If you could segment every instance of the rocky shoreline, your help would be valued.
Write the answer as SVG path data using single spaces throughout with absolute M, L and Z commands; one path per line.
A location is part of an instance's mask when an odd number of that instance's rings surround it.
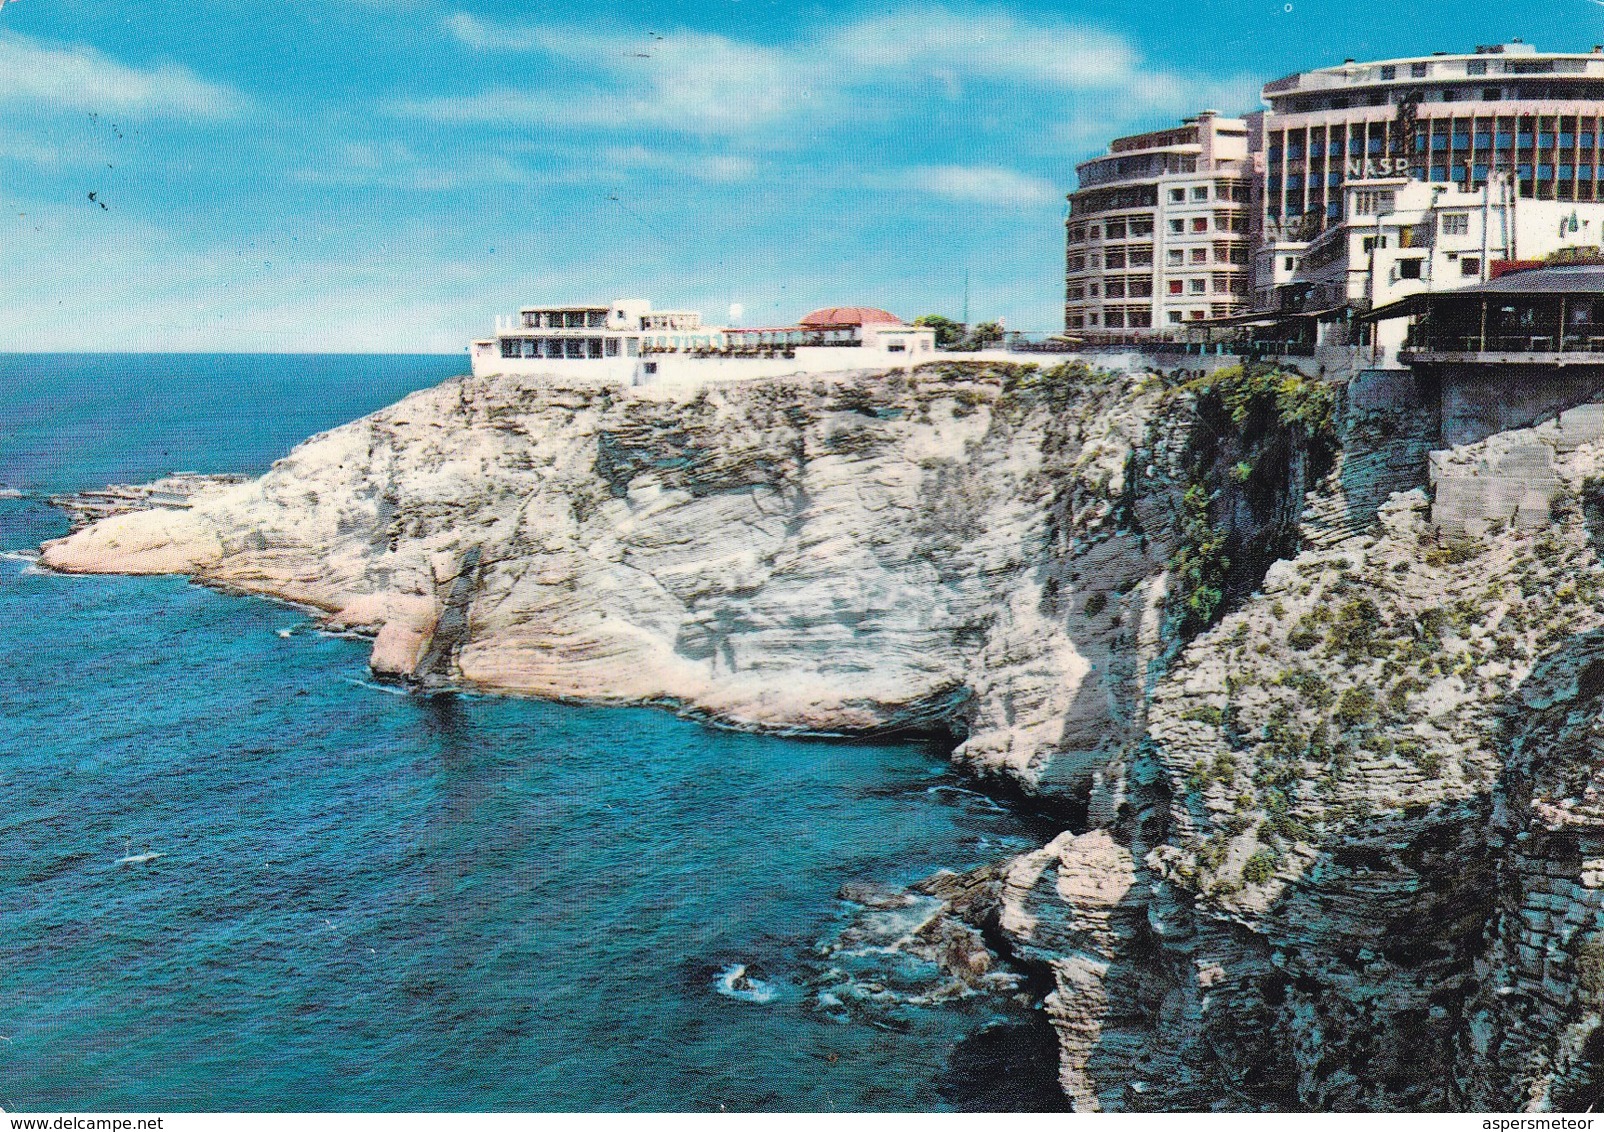
M 659 704 L 718 725 L 802 734 L 950 736 L 957 766 L 1069 827 L 1040 849 L 920 895 L 945 906 L 925 944 L 959 984 L 999 945 L 1043 975 L 1066 1103 L 1078 1109 L 1553 1109 L 1575 1104 L 1603 1083 L 1604 843 L 1596 832 L 1596 723 L 1604 714 L 1604 572 L 1596 545 L 1604 512 L 1604 414 L 1580 407 L 1549 424 L 1447 449 L 1416 388 L 1252 372 L 1197 376 L 950 365 L 893 375 L 854 373 L 677 392 L 600 390 L 505 379 L 457 379 L 307 441 L 257 481 L 121 492 L 79 504 L 87 525 L 41 548 L 45 567 L 72 572 L 172 573 L 321 610 L 326 627 L 373 635 L 372 670 L 394 680 L 590 702 Z

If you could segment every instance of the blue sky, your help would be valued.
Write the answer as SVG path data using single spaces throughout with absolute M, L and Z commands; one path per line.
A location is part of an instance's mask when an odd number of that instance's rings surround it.
M 1255 108 L 1261 82 L 1306 67 L 1524 38 L 1546 49 L 1583 50 L 1604 39 L 1604 8 L 1587 0 L 1482 4 L 1379 0 L 1120 0 L 1062 5 L 792 4 L 761 0 L 616 5 L 350 0 L 270 4 L 240 0 L 15 0 L 0 7 L 0 350 L 457 351 L 521 304 L 637 296 L 722 318 L 738 302 L 748 323 L 788 323 L 815 306 L 849 302 L 957 316 L 968 270 L 972 315 L 1023 329 L 1056 329 L 1061 318 L 1063 193 L 1073 186 L 1073 166 L 1117 134 L 1166 124 L 1206 106 L 1233 113 Z

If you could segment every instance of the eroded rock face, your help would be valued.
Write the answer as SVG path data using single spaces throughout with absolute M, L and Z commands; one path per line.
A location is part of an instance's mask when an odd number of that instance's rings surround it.
M 1079 368 L 1055 378 L 1009 368 L 857 374 L 714 387 L 702 392 L 595 389 L 511 378 L 454 380 L 304 443 L 258 480 L 196 497 L 188 510 L 124 514 L 44 547 L 45 564 L 67 571 L 177 572 L 326 609 L 332 623 L 376 633 L 372 667 L 385 675 L 439 678 L 492 690 L 610 702 L 661 702 L 739 726 L 838 733 L 949 729 L 967 738 L 958 757 L 977 772 L 1006 775 L 1029 791 L 1083 795 L 1093 774 L 1131 735 L 1155 631 L 1169 510 L 1162 493 L 1146 500 L 1149 534 L 1135 535 L 1119 517 L 1127 465 L 1164 391 L 1150 374 L 1095 375 Z
M 1345 406 L 1342 452 L 1303 512 L 1303 551 L 1287 550 L 1311 450 L 1247 436 L 1197 442 L 1188 394 L 1147 375 L 969 369 L 620 393 L 498 378 L 452 382 L 307 442 L 257 482 L 210 487 L 185 509 L 119 514 L 44 548 L 45 563 L 66 570 L 182 573 L 323 608 L 331 625 L 373 631 L 376 672 L 537 695 L 668 704 L 734 725 L 828 732 L 952 729 L 967 768 L 1088 807 L 1086 825 L 966 883 L 961 903 L 1051 981 L 1044 1006 L 1060 1042 L 1060 1083 L 1073 1106 L 1085 1110 L 1578 1108 L 1598 1099 L 1604 1047 L 1604 721 L 1603 408 L 1568 409 L 1552 422 L 1431 455 L 1432 498 L 1420 489 L 1435 423 L 1401 379 L 1375 379 Z M 1181 495 L 1189 483 L 1207 487 L 1213 519 L 1234 529 L 1236 600 L 1222 620 L 1181 648 L 1167 566 L 1183 538 Z M 927 940 L 956 989 L 989 977 L 979 929 L 942 921 Z M 909 897 L 863 890 L 853 898 L 894 913 Z M 1265 571 L 1239 548 L 1290 555 Z
M 1076 962 L 1075 1008 L 1063 1033 L 1065 1089 L 1106 1109 L 1580 1109 L 1598 1100 L 1604 1054 L 1604 720 L 1604 569 L 1596 546 L 1599 438 L 1583 435 L 1588 409 L 1532 431 L 1547 450 L 1542 530 L 1524 528 L 1518 503 L 1466 530 L 1464 499 L 1504 498 L 1501 487 L 1469 483 L 1430 502 L 1422 491 L 1393 496 L 1370 532 L 1331 539 L 1271 568 L 1259 591 L 1186 647 L 1154 689 L 1113 832 L 1133 864 L 1118 910 L 1133 929 L 1104 936 L 1101 951 L 1069 939 L 1042 960 L 1056 972 Z M 1063 892 L 1056 907 L 1041 882 L 1011 887 L 1017 922 L 1078 924 L 1108 905 L 1101 892 Z M 1434 465 L 1505 477 L 1507 454 L 1535 442 L 1524 433 L 1439 455 Z

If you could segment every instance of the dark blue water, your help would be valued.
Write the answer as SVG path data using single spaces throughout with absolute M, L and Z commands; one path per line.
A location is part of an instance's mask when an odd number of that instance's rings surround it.
M 876 948 L 829 953 L 863 911 L 834 898 L 844 881 L 906 884 L 941 867 L 970 868 L 1027 844 L 1018 819 L 959 787 L 936 752 L 922 747 L 809 743 L 713 731 L 655 711 L 583 708 L 487 697 L 395 695 L 366 681 L 366 644 L 317 634 L 295 610 L 166 579 L 56 577 L 13 555 L 0 561 L 0 1108 L 12 1109 L 935 1109 L 957 1104 L 949 1062 L 965 1036 L 1019 1015 L 1003 993 L 918 1005 L 920 963 Z M 29 490 L 78 489 L 185 469 L 258 473 L 301 438 L 458 372 L 458 358 L 0 357 L 0 481 Z M 0 550 L 25 551 L 65 526 L 38 498 L 0 500 Z M 744 963 L 761 992 L 730 996 L 728 973 Z M 142 866 L 116 863 L 147 848 L 162 855 Z

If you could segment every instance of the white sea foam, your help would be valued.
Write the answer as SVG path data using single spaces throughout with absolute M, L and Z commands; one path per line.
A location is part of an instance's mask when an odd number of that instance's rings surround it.
M 757 1004 L 766 1004 L 778 997 L 778 990 L 773 983 L 751 976 L 745 964 L 734 964 L 721 971 L 715 982 L 715 989 L 728 997 Z
M 354 686 L 384 693 L 388 695 L 405 697 L 409 694 L 408 690 L 402 687 L 384 685 L 349 677 L 341 677 L 345 682 Z

